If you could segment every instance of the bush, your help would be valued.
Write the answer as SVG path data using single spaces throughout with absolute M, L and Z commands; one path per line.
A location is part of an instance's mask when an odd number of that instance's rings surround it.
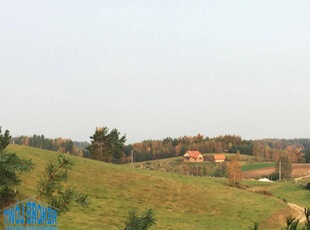
M 309 189 L 310 191 L 310 182 L 306 185 L 306 189 Z

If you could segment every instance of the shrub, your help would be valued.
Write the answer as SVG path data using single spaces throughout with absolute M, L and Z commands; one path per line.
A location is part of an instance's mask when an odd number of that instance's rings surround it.
M 306 186 L 306 188 L 310 190 L 310 181 Z

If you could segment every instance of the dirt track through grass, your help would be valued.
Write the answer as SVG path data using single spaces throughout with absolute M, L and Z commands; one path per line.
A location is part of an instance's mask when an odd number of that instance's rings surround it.
M 294 217 L 297 219 L 299 219 L 299 222 L 302 223 L 306 221 L 306 218 L 304 212 L 304 208 L 296 204 L 290 203 L 287 204 L 293 209 L 295 213 Z

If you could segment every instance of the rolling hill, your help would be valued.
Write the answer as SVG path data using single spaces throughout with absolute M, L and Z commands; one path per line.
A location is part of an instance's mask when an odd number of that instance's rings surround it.
M 258 221 L 266 229 L 272 229 L 279 227 L 276 223 L 268 221 L 271 216 L 287 208 L 287 204 L 278 199 L 224 185 L 224 180 L 199 177 L 185 176 L 149 170 L 134 168 L 128 165 L 115 165 L 78 157 L 70 156 L 76 164 L 69 173 L 69 186 L 74 187 L 77 191 L 89 194 L 90 198 L 89 208 L 84 210 L 74 205 L 69 213 L 59 216 L 59 229 L 117 229 L 116 225 L 122 225 L 129 209 L 134 208 L 143 211 L 150 208 L 154 210 L 156 217 L 156 226 L 151 229 L 247 229 L 252 221 Z M 16 145 L 9 145 L 6 150 L 25 158 L 31 158 L 36 165 L 33 172 L 21 174 L 21 184 L 17 189 L 22 196 L 28 197 L 36 194 L 36 185 L 45 167 L 47 161 L 56 157 L 56 152 Z

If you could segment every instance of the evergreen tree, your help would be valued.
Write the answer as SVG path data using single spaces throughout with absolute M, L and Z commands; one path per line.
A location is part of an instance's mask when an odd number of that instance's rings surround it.
M 68 170 L 72 169 L 73 163 L 68 156 L 63 154 L 59 154 L 56 160 L 52 161 L 49 161 L 46 167 L 45 172 L 41 180 L 38 185 L 38 194 L 36 199 L 42 199 L 54 207 L 60 209 L 60 212 L 67 212 L 71 203 L 73 201 L 84 207 L 87 207 L 87 199 L 88 195 L 79 194 L 72 188 L 63 186 L 65 181 L 69 180 L 67 174 Z
M 129 211 L 129 214 L 127 219 L 125 223 L 125 227 L 122 227 L 118 226 L 120 230 L 146 230 L 150 228 L 151 226 L 155 224 L 154 214 L 153 213 L 152 209 L 150 209 L 140 216 L 137 213 L 136 209 L 133 209 Z
M 5 149 L 9 143 L 11 138 L 10 134 L 7 129 L 3 135 L 0 128 L 0 207 L 7 203 L 11 202 L 14 197 L 14 187 L 19 184 L 20 181 L 17 175 L 17 172 L 29 171 L 33 168 L 33 163 L 29 160 L 24 159 L 20 158 L 15 154 L 6 152 Z
M 87 149 L 89 150 L 92 155 L 92 158 L 98 160 L 108 162 L 119 163 L 123 155 L 122 149 L 123 149 L 125 141 L 126 141 L 126 137 L 125 135 L 121 137 L 120 138 L 120 134 L 117 129 L 113 129 L 110 133 L 107 127 L 103 127 L 101 128 L 97 128 L 93 136 L 89 137 L 92 139 L 91 144 Z

